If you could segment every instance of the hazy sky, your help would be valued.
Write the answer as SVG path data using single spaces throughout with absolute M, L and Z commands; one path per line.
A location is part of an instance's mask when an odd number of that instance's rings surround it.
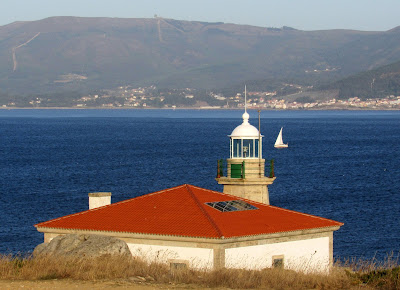
M 0 26 L 16 21 L 22 21 L 37 20 L 52 16 L 114 17 L 129 18 L 150 18 L 156 14 L 162 17 L 183 20 L 194 20 L 210 22 L 221 22 L 252 25 L 266 27 L 277 27 L 288 26 L 303 30 L 316 30 L 341 28 L 348 29 L 381 31 L 390 29 L 400 25 L 400 0 L 266 0 L 167 0 L 30 0 L 0 0 L 1 5 L 0 14 Z

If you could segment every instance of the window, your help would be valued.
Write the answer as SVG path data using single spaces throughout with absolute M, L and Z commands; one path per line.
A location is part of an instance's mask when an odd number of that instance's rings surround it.
M 243 142 L 243 158 L 255 157 L 254 156 L 254 140 L 252 139 L 244 139 Z
M 233 200 L 229 201 L 211 202 L 209 202 L 205 204 L 220 211 L 221 212 L 243 211 L 246 210 L 253 210 L 258 209 L 258 208 L 252 205 L 241 200 Z
M 279 269 L 283 269 L 284 267 L 284 256 L 282 255 L 278 255 L 280 256 L 273 256 L 272 259 L 272 268 Z
M 244 139 L 238 138 L 240 139 L 231 139 L 230 146 L 230 154 L 231 158 L 258 158 L 259 152 L 259 140 L 257 139 Z
M 171 261 L 170 266 L 171 270 L 182 270 L 187 269 L 187 265 L 186 263 L 172 262 Z
M 255 140 L 255 146 L 254 153 L 254 157 L 258 158 L 259 156 L 259 140 Z
M 170 267 L 170 272 L 173 273 L 177 272 L 178 271 L 187 270 L 189 267 L 189 261 L 187 260 L 174 259 L 170 259 L 169 261 Z
M 242 154 L 241 151 L 241 139 L 233 139 L 233 157 L 236 158 L 240 158 Z

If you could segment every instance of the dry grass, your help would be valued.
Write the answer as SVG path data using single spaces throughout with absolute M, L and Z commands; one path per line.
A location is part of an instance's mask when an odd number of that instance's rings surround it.
M 345 289 L 356 288 L 371 289 L 375 288 L 388 289 L 400 289 L 399 268 L 397 261 L 389 260 L 383 265 L 376 262 L 350 261 L 335 266 L 329 275 L 300 273 L 288 270 L 266 269 L 256 271 L 233 269 L 223 269 L 215 271 L 205 271 L 188 269 L 170 272 L 168 265 L 154 263 L 148 264 L 139 259 L 135 259 L 123 257 L 105 257 L 94 259 L 82 259 L 71 257 L 56 257 L 52 256 L 32 257 L 16 257 L 2 255 L 0 259 L 0 280 L 13 280 L 17 279 L 28 280 L 68 279 L 90 281 L 124 279 L 140 276 L 146 278 L 147 282 L 164 284 L 166 283 L 198 285 L 200 287 L 222 287 L 246 289 L 252 288 L 275 289 Z
M 352 282 L 354 284 L 365 286 L 376 289 L 400 289 L 400 271 L 399 256 L 395 257 L 391 252 L 384 261 L 379 261 L 374 258 L 368 261 L 362 259 L 346 261 L 339 264 L 340 268 L 344 269 L 345 273 Z

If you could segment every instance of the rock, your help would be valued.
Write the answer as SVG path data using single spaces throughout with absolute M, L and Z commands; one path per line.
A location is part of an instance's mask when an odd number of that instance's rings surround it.
M 146 278 L 145 278 L 141 276 L 132 276 L 134 277 L 129 277 L 129 280 L 133 282 L 146 282 Z
M 32 256 L 36 256 L 40 254 L 48 244 L 49 243 L 42 243 L 38 245 L 37 245 L 34 250 L 32 254 L 34 255 Z
M 148 275 L 145 277 L 146 281 L 154 282 L 156 280 L 151 276 Z
M 48 243 L 43 243 L 38 245 L 33 252 L 34 257 L 35 256 L 46 254 L 47 255 L 63 255 L 94 258 L 106 255 L 132 256 L 127 244 L 121 240 L 113 237 L 97 235 L 79 234 L 69 234 L 67 235 L 61 235 L 54 238 Z

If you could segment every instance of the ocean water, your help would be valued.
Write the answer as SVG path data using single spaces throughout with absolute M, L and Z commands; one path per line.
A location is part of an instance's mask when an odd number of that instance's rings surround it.
M 88 209 L 88 192 L 111 191 L 114 202 L 186 183 L 222 192 L 222 187 L 215 182 L 217 162 L 218 158 L 227 158 L 229 153 L 229 135 L 235 127 L 241 124 L 242 111 L 202 110 L 0 110 L 0 253 L 31 252 L 43 239 L 43 234 L 37 232 L 33 225 L 43 221 Z M 368 259 L 374 257 L 381 259 L 392 252 L 397 255 L 400 249 L 400 111 L 261 111 L 261 131 L 263 135 L 263 158 L 274 159 L 276 180 L 269 188 L 271 204 L 278 206 L 343 222 L 344 226 L 334 234 L 334 254 L 336 258 L 362 257 Z M 282 125 L 284 141 L 289 143 L 289 148 L 277 150 L 272 146 Z M 250 111 L 250 121 L 253 125 L 258 126 L 257 111 Z

